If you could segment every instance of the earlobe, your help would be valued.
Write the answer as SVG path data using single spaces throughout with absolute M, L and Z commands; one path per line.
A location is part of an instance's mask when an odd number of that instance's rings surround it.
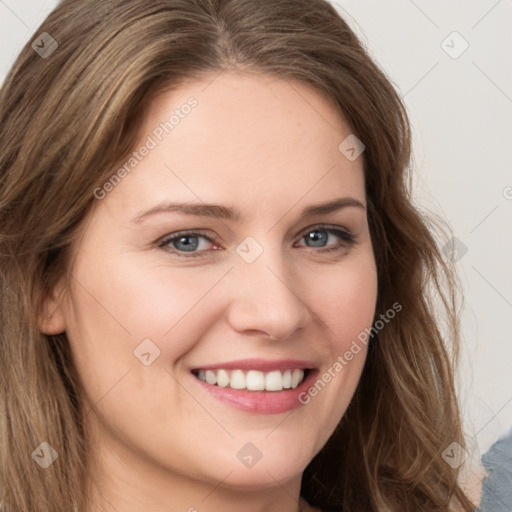
M 40 310 L 38 322 L 39 328 L 44 334 L 51 335 L 59 334 L 65 331 L 66 327 L 65 317 L 63 303 L 65 288 L 59 284 L 59 286 L 55 287 L 51 295 L 44 299 Z

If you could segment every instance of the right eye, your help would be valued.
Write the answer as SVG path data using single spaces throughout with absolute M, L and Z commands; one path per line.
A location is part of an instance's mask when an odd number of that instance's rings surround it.
M 208 243 L 213 244 L 213 241 L 207 236 L 201 233 L 190 231 L 185 231 L 183 232 L 178 232 L 165 237 L 158 245 L 159 247 L 164 248 L 169 252 L 180 257 L 193 257 L 202 256 L 204 252 L 208 252 L 208 248 L 204 248 L 198 250 L 201 246 L 208 245 Z M 202 243 L 200 239 L 208 241 Z

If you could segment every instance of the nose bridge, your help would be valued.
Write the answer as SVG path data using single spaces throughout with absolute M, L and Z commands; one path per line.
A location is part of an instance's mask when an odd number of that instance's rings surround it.
M 290 263 L 286 261 L 286 256 L 278 245 L 272 246 L 265 246 L 248 236 L 237 248 L 238 257 L 232 278 L 235 282 L 233 298 L 229 314 L 229 320 L 232 327 L 238 331 L 249 330 L 259 330 L 277 339 L 289 337 L 296 330 L 304 326 L 308 316 L 308 307 L 296 290 L 297 281 Z

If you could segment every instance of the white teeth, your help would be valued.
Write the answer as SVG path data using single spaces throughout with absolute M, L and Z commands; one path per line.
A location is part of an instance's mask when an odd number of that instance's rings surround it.
M 283 388 L 283 374 L 279 371 L 273 371 L 266 374 L 265 379 L 265 389 L 271 391 L 281 391 Z
M 265 378 L 263 373 L 259 371 L 251 370 L 247 374 L 247 389 L 255 391 L 258 390 L 265 390 Z
M 226 387 L 230 384 L 230 379 L 228 374 L 224 369 L 223 371 L 222 369 L 217 371 L 217 385 L 220 387 Z
M 291 385 L 292 388 L 296 388 L 302 380 L 304 375 L 304 371 L 300 369 L 295 369 L 292 374 Z
M 219 369 L 217 370 L 199 370 L 196 375 L 200 380 L 204 381 L 211 385 L 216 385 L 220 387 L 230 387 L 234 389 L 246 389 L 250 391 L 280 391 L 284 389 L 297 388 L 304 378 L 304 369 L 288 369 L 284 371 L 276 370 L 265 373 L 257 370 L 250 370 L 246 372 L 238 369 L 229 371 L 230 370 Z
M 213 385 L 217 384 L 217 378 L 216 373 L 210 370 L 207 370 L 205 374 L 205 381 L 209 384 Z M 201 378 L 200 372 L 198 375 L 199 378 Z
M 291 388 L 292 380 L 292 374 L 291 370 L 286 370 L 283 375 L 282 382 L 283 388 L 287 389 Z
M 230 380 L 229 383 L 230 387 L 236 389 L 242 389 L 246 388 L 246 379 L 244 374 L 243 371 L 239 370 L 234 370 L 231 374 Z

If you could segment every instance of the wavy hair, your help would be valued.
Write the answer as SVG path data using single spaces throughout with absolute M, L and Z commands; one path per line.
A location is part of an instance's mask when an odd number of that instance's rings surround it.
M 364 163 L 369 223 L 378 272 L 377 316 L 398 302 L 403 308 L 393 321 L 372 338 L 361 380 L 349 407 L 329 441 L 303 473 L 301 494 L 312 505 L 326 509 L 356 512 L 473 510 L 458 481 L 458 471 L 444 461 L 441 454 L 453 441 L 465 446 L 452 375 L 458 352 L 457 285 L 452 269 L 442 259 L 433 229 L 434 225 L 412 203 L 410 182 L 411 138 L 407 114 L 399 95 L 344 20 L 327 1 L 318 0 L 63 0 L 37 30 L 52 35 L 59 47 L 44 59 L 27 43 L 11 69 L 0 92 L 0 283 L 3 291 L 0 307 L 0 507 L 5 512 L 83 512 L 87 506 L 87 438 L 83 426 L 78 380 L 65 334 L 43 335 L 37 325 L 43 301 L 72 264 L 73 250 L 95 201 L 94 193 L 134 148 L 148 104 L 159 91 L 225 71 L 265 74 L 309 84 L 330 100 L 365 146 Z M 46 471 L 34 463 L 30 454 L 46 440 L 60 456 Z

